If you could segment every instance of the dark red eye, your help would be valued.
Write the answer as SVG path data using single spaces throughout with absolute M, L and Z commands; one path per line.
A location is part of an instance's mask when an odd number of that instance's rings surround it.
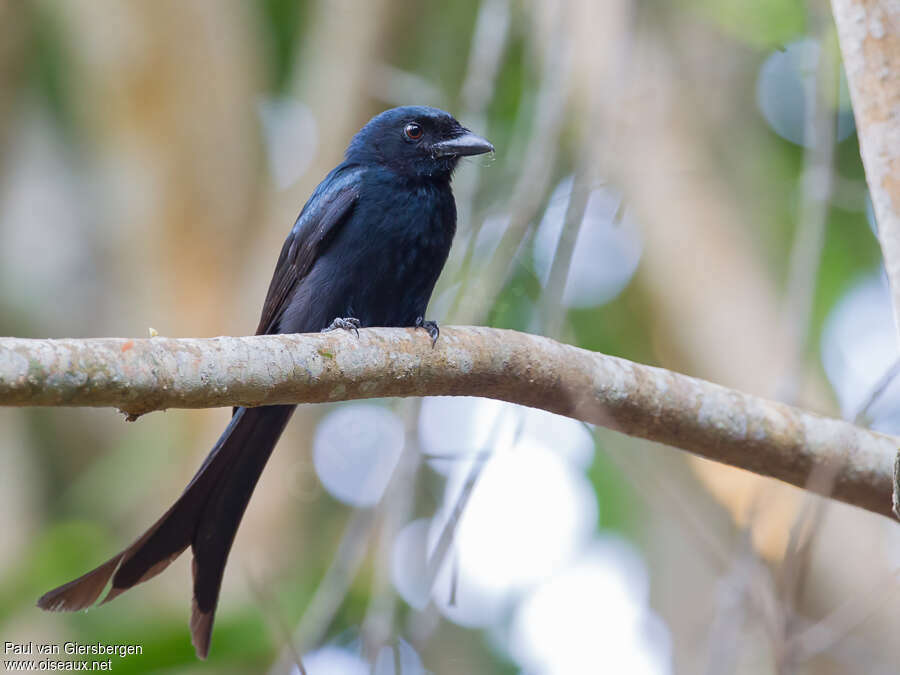
M 407 139 L 414 141 L 421 139 L 424 133 L 423 129 L 420 124 L 414 123 L 410 123 L 405 126 L 404 130 L 404 134 Z

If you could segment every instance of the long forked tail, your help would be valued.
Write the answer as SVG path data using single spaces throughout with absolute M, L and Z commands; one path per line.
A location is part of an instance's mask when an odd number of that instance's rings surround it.
M 269 406 L 258 408 L 238 408 L 230 423 L 180 497 L 164 515 L 130 546 L 90 572 L 45 594 L 37 602 L 40 608 L 52 611 L 76 611 L 94 604 L 112 577 L 112 586 L 102 602 L 108 602 L 126 590 L 159 574 L 190 545 L 193 551 L 193 578 L 194 586 L 191 622 L 192 642 L 199 657 L 206 658 L 224 569 L 236 531 L 260 475 L 293 411 L 296 406 Z

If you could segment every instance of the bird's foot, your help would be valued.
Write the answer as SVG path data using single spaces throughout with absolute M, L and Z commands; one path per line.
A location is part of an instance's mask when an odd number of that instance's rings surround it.
M 350 330 L 354 331 L 359 338 L 359 328 L 361 324 L 358 319 L 351 317 L 336 317 L 327 328 L 321 329 L 323 333 L 339 329 Z
M 432 340 L 432 347 L 433 349 L 439 336 L 440 332 L 438 324 L 434 321 L 426 320 L 422 317 L 418 317 L 414 325 L 416 329 L 421 328 L 427 331 Z

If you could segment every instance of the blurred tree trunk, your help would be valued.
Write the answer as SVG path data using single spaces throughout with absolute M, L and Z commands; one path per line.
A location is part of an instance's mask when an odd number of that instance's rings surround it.
M 30 25 L 27 9 L 23 3 L 0 3 L 0 158 L 7 156 L 8 140 L 12 119 L 20 102 L 19 98 L 16 94 L 22 82 L 25 69 L 26 48 Z M 0 177 L 2 177 L 5 162 L 0 161 Z
M 614 170 L 643 229 L 643 255 L 637 279 L 652 308 L 649 318 L 662 365 L 771 397 L 787 359 L 788 349 L 783 332 L 772 329 L 779 321 L 776 291 L 745 230 L 745 211 L 712 159 L 709 125 L 698 124 L 697 117 L 713 116 L 717 123 L 735 118 L 718 109 L 727 104 L 708 95 L 710 84 L 705 81 L 706 103 L 700 111 L 691 79 L 709 78 L 709 62 L 700 61 L 685 68 L 679 48 L 639 21 L 640 13 L 606 5 L 606 38 L 597 41 L 587 30 L 578 43 L 584 45 L 576 80 L 583 99 L 589 99 L 591 87 L 599 91 L 602 112 L 589 137 L 596 143 L 593 154 Z M 644 539 L 654 570 L 658 607 L 671 622 L 678 671 L 701 672 L 707 654 L 689 646 L 698 638 L 690 627 L 710 622 L 717 600 L 717 589 L 699 580 L 726 575 L 734 557 L 735 526 L 747 522 L 749 507 L 763 488 L 778 505 L 763 522 L 753 522 L 757 545 L 774 557 L 784 546 L 797 497 L 793 489 L 732 468 L 693 457 L 678 456 L 645 443 L 641 453 L 616 453 L 653 514 Z M 686 36 L 700 54 L 710 34 Z M 715 71 L 729 72 L 729 64 L 719 64 Z M 607 60 L 603 68 L 596 62 L 603 54 Z M 580 27 L 596 25 L 581 19 Z M 681 29 L 665 26 L 676 35 Z
M 145 336 L 150 326 L 167 335 L 214 335 L 226 331 L 244 251 L 239 244 L 245 231 L 258 227 L 250 217 L 256 207 L 261 165 L 256 102 L 262 79 L 258 25 L 250 4 L 236 0 L 121 2 L 114 0 L 74 0 L 45 4 L 46 11 L 57 16 L 71 63 L 67 64 L 79 151 L 91 175 L 84 182 L 104 188 L 93 196 L 94 231 L 102 245 L 91 273 L 102 281 L 102 325 L 87 326 L 85 332 Z M 176 458 L 188 475 L 220 431 L 216 411 L 168 419 L 168 426 L 178 429 L 173 445 L 192 449 Z M 102 420 L 111 425 L 118 422 L 112 417 Z M 166 484 L 174 493 L 181 486 Z
M 673 46 L 674 54 L 659 50 L 659 39 L 651 33 L 638 41 L 635 68 L 641 72 L 639 88 L 626 92 L 626 105 L 617 112 L 623 132 L 619 137 L 623 179 L 645 233 L 644 255 L 639 272 L 640 284 L 651 300 L 658 339 L 656 345 L 662 364 L 769 398 L 774 396 L 795 351 L 781 322 L 777 291 L 747 232 L 753 228 L 736 187 L 727 184 L 710 148 L 712 136 L 742 133 L 736 129 L 718 128 L 720 121 L 740 119 L 740 114 L 720 114 L 725 101 L 712 101 L 709 109 L 696 110 L 696 80 L 709 77 L 708 64 L 695 62 L 682 52 L 703 51 L 699 44 L 713 37 L 685 29 L 685 44 Z M 755 544 L 770 557 L 778 557 L 785 545 L 799 494 L 790 488 L 765 484 L 757 477 L 696 459 L 694 467 L 712 493 L 731 510 L 738 523 L 746 523 L 761 490 L 765 488 L 767 508 L 755 511 L 753 533 Z M 814 410 L 827 410 L 830 406 L 819 376 L 802 364 L 801 402 Z M 731 68 L 722 63 L 717 70 L 726 78 Z
M 258 36 L 246 2 L 210 0 L 121 3 L 108 0 L 79 0 L 52 6 L 64 14 L 77 72 L 76 109 L 98 172 L 115 188 L 115 193 L 100 195 L 105 227 L 114 263 L 110 293 L 112 330 L 126 334 L 143 334 L 149 324 L 173 334 L 206 335 L 222 331 L 222 314 L 228 314 L 241 248 L 234 243 L 249 226 L 260 174 L 259 147 L 255 103 L 260 84 Z M 143 316 L 134 316 L 131 307 L 142 308 Z

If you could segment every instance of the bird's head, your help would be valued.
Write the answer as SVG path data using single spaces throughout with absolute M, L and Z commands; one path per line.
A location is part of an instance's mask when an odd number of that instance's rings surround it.
M 469 131 L 448 113 L 438 109 L 424 106 L 405 106 L 385 111 L 371 119 L 354 137 L 347 150 L 346 157 L 348 161 L 363 164 L 379 164 L 409 178 L 426 178 L 449 179 L 460 157 L 492 152 L 494 148 L 487 140 Z

